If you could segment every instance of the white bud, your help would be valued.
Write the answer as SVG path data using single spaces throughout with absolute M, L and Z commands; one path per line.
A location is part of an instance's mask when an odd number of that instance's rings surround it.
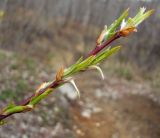
M 120 30 L 122 30 L 126 25 L 125 19 L 124 18 L 121 24 Z

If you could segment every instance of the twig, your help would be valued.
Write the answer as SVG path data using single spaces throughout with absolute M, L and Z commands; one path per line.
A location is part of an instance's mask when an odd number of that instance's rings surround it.
M 27 112 L 33 110 L 38 103 L 43 99 L 53 92 L 53 90 L 67 83 L 71 82 L 75 88 L 77 92 L 78 96 L 79 95 L 79 91 L 76 85 L 73 80 L 72 76 L 77 73 L 84 71 L 85 71 L 94 67 L 100 71 L 102 77 L 104 77 L 102 71 L 98 65 L 104 60 L 108 58 L 111 55 L 116 52 L 120 49 L 120 46 L 115 47 L 111 48 L 107 48 L 112 42 L 121 37 L 125 37 L 129 35 L 130 33 L 135 32 L 137 31 L 136 27 L 144 20 L 148 17 L 153 13 L 153 9 L 147 12 L 145 12 L 145 8 L 140 8 L 140 9 L 136 16 L 125 21 L 125 20 L 128 15 L 128 9 L 125 11 L 123 13 L 116 21 L 107 28 L 106 26 L 98 38 L 96 47 L 92 50 L 89 53 L 86 57 L 85 59 L 81 58 L 74 64 L 68 68 L 67 69 L 61 68 L 58 72 L 54 80 L 50 82 L 44 83 L 36 90 L 36 92 L 26 99 L 16 104 L 14 103 L 9 104 L 9 105 L 0 112 L 0 123 L 2 126 L 5 122 L 4 119 L 14 114 Z

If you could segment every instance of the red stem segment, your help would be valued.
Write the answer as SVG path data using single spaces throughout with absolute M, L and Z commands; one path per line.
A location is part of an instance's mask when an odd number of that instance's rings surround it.
M 94 49 L 89 53 L 87 57 L 94 55 L 95 55 L 101 51 L 103 49 L 108 46 L 109 46 L 110 43 L 117 39 L 121 37 L 120 33 L 118 31 L 116 34 L 107 41 L 103 43 L 100 45 L 96 45 L 95 49 Z

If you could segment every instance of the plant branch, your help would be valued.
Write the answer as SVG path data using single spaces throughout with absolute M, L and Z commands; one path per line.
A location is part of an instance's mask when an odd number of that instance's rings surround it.
M 108 45 L 117 39 L 121 37 L 120 33 L 118 32 L 113 36 L 109 39 L 109 40 L 105 42 L 100 45 L 96 45 L 96 47 L 89 53 L 87 57 L 98 54 L 99 52 L 108 46 L 110 46 Z
M 66 83 L 72 83 L 76 90 L 78 95 L 79 95 L 79 91 L 72 77 L 74 75 L 77 73 L 88 70 L 94 67 L 94 68 L 98 69 L 103 78 L 103 73 L 101 69 L 97 66 L 104 60 L 105 60 L 111 55 L 118 51 L 118 50 L 122 47 L 118 46 L 112 48 L 108 48 L 109 44 L 121 37 L 125 37 L 129 35 L 130 33 L 138 31 L 137 30 L 137 25 L 139 24 L 153 13 L 153 9 L 147 12 L 145 12 L 145 8 L 140 8 L 139 12 L 137 14 L 134 18 L 129 18 L 125 23 L 125 20 L 128 15 L 128 9 L 122 13 L 122 15 L 112 24 L 111 24 L 108 29 L 106 26 L 98 38 L 96 47 L 92 50 L 89 53 L 86 57 L 87 58 L 80 58 L 76 63 L 72 65 L 68 68 L 67 69 L 61 68 L 57 73 L 54 80 L 50 82 L 44 83 L 36 90 L 36 92 L 26 99 L 16 104 L 15 103 L 11 103 L 0 112 L 0 125 L 2 125 L 6 122 L 3 120 L 14 114 L 27 112 L 33 110 L 37 104 L 51 93 L 53 92 L 53 90 L 65 84 Z

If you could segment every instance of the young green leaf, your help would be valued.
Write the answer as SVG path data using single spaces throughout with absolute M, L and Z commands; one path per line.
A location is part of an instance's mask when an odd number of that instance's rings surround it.
M 26 108 L 26 106 L 15 106 L 15 107 L 7 109 L 3 114 L 5 115 L 6 113 L 6 115 L 9 114 L 21 112 L 25 110 Z
M 132 27 L 136 27 L 142 22 L 146 19 L 152 14 L 153 14 L 154 10 L 150 10 L 146 12 L 144 11 L 147 10 L 143 7 L 141 8 L 140 8 L 139 12 L 134 16 L 136 17 L 130 18 L 125 22 L 125 25 L 121 25 L 121 30 L 126 29 Z
M 5 111 L 12 108 L 16 106 L 12 101 L 10 104 L 9 102 L 9 105 L 5 108 L 1 111 L 4 112 L 5 112 Z
M 150 10 L 145 13 L 141 12 L 142 13 L 138 16 L 133 18 L 134 22 L 135 22 L 135 26 L 137 26 L 146 19 L 152 14 L 153 14 L 154 10 Z
M 36 105 L 38 103 L 48 95 L 54 90 L 50 88 L 51 89 L 47 89 L 45 92 L 38 96 L 33 98 L 30 102 L 29 104 L 32 105 Z
M 95 58 L 95 56 L 91 56 L 89 57 L 79 64 L 77 66 L 77 71 L 83 70 L 89 66 Z
M 77 65 L 83 61 L 83 57 L 80 57 L 82 58 L 78 58 L 80 59 L 74 64 L 68 68 L 64 70 L 64 76 L 63 77 L 65 78 L 71 74 L 75 71 Z
M 101 44 L 113 36 L 116 32 L 116 31 L 121 24 L 124 19 L 128 16 L 128 13 L 129 9 L 128 9 L 124 11 L 119 18 L 112 23 L 109 27 L 108 29 L 106 25 L 103 31 L 102 31 L 97 40 L 97 44 L 100 45 Z
M 100 54 L 93 60 L 92 65 L 95 65 L 101 62 L 106 59 L 111 55 L 118 51 L 121 47 L 122 46 L 117 46 L 115 47 L 110 49 L 106 49 L 105 51 Z
M 113 36 L 118 27 L 120 26 L 122 22 L 128 15 L 128 13 L 129 9 L 128 9 L 126 10 L 125 10 L 119 18 L 112 24 L 111 25 L 108 29 L 108 34 L 107 39 L 108 39 L 112 36 Z

